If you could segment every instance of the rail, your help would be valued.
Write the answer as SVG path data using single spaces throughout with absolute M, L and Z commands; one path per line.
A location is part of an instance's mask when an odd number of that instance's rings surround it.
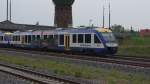
M 80 84 L 80 83 L 73 81 L 61 78 L 60 78 L 53 76 L 52 76 L 38 72 L 37 72 L 30 70 L 29 70 L 22 68 L 10 65 L 2 63 L 0 63 L 0 71 L 2 72 L 9 73 L 10 74 L 26 80 L 28 80 L 35 83 L 42 84 Z
M 144 67 L 149 67 L 150 69 L 150 59 L 148 58 L 141 57 L 143 58 L 138 57 L 134 57 L 123 55 L 125 56 L 115 55 L 114 55 L 106 57 L 100 57 L 89 55 L 88 56 L 82 55 L 76 55 L 61 53 L 56 53 L 58 52 L 53 53 L 42 51 L 34 51 L 15 49 L 6 49 L 6 48 L 3 50 L 10 51 L 18 53 L 26 54 L 39 55 L 37 56 L 41 55 L 41 57 L 53 56 L 58 57 L 62 57 L 76 59 L 84 60 L 93 61 L 102 62 L 113 63 L 127 65 L 135 66 Z

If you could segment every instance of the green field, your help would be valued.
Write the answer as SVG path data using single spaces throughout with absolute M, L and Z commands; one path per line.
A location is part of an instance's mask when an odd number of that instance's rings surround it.
M 46 70 L 50 72 L 52 72 L 58 75 L 72 76 L 74 77 L 87 79 L 92 80 L 102 81 L 103 83 L 104 84 L 150 84 L 150 76 L 139 73 L 126 73 L 116 70 L 106 70 L 99 68 L 95 68 L 88 66 L 84 65 L 76 65 L 71 63 L 63 62 L 59 62 L 53 61 L 46 59 L 34 58 L 24 57 L 20 57 L 4 55 L 1 54 L 0 57 L 0 61 L 1 61 L 18 65 L 28 67 L 30 67 L 34 69 L 41 69 Z
M 144 37 L 146 38 L 136 37 L 138 36 L 135 37 L 127 38 L 123 40 L 119 48 L 118 54 L 123 54 L 134 55 L 138 55 L 145 56 L 143 55 L 148 56 L 150 57 L 150 37 Z

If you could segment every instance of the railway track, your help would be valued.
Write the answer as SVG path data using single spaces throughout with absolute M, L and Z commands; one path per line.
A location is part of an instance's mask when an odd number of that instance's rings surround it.
M 133 56 L 125 55 L 114 55 L 113 58 L 122 59 L 131 60 L 136 61 L 149 62 L 150 62 L 150 55 L 149 57 L 147 56 L 141 56 L 133 55 L 135 56 L 131 55 Z
M 50 56 L 63 57 L 75 59 L 85 60 L 92 61 L 101 62 L 112 63 L 117 64 L 128 65 L 133 66 L 146 67 L 150 68 L 150 58 L 138 57 L 123 56 L 115 55 L 111 57 L 106 57 L 108 58 L 104 57 L 99 57 L 93 56 L 95 57 L 91 56 L 79 55 L 73 55 L 69 54 L 68 56 L 68 54 L 60 53 L 51 53 L 43 51 L 33 51 L 25 50 L 11 49 L 5 48 L 4 50 L 10 51 L 18 53 L 29 54 L 36 55 L 40 55 L 45 57 L 46 55 L 46 57 Z
M 34 72 L 34 71 L 21 68 L 14 66 L 1 63 L 0 64 L 0 71 L 6 73 L 10 74 L 11 75 L 15 76 L 21 79 L 28 80 L 26 81 L 31 81 L 31 83 L 38 84 L 81 84 L 79 83 L 65 79 L 59 78 L 54 76 L 46 75 L 48 74 L 43 74 L 38 72 Z

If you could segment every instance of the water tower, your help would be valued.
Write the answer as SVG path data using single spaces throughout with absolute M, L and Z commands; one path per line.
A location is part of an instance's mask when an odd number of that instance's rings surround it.
M 54 22 L 55 26 L 60 27 L 66 27 L 64 28 L 72 27 L 72 5 L 74 2 L 74 0 L 53 0 L 53 2 L 55 5 L 55 21 Z

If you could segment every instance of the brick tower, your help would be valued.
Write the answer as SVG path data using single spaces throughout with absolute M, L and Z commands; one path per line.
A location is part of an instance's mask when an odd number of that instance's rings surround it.
M 53 0 L 53 2 L 55 5 L 55 21 L 54 22 L 55 26 L 60 27 L 69 28 L 67 27 L 72 27 L 72 5 L 74 2 L 74 0 Z

